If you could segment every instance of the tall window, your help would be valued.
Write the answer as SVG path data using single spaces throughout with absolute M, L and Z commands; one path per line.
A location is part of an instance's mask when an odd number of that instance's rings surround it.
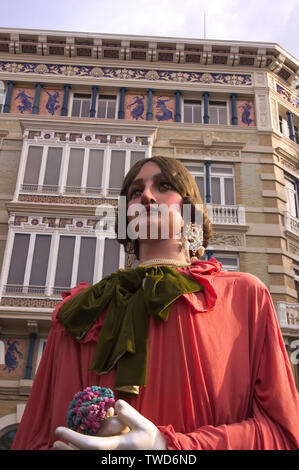
M 7 245 L 9 260 L 4 266 L 1 278 L 3 283 L 3 292 L 14 295 L 47 296 L 59 297 L 61 292 L 73 287 L 82 282 L 86 282 L 91 285 L 123 266 L 125 258 L 124 251 L 115 238 L 99 238 L 91 227 L 89 232 L 78 233 L 78 229 L 74 221 L 74 227 L 60 228 L 58 232 L 40 233 L 40 230 L 22 233 L 18 227 L 18 232 L 10 231 Z
M 60 291 L 75 285 L 83 281 L 93 284 L 94 276 L 95 257 L 96 249 L 96 237 L 82 237 L 65 235 L 61 235 L 60 238 L 57 259 L 54 286 L 54 293 L 59 293 Z
M 299 128 L 295 126 L 294 125 L 295 140 L 296 143 L 299 144 Z
M 197 184 L 200 194 L 204 203 L 205 200 L 205 184 L 204 167 L 197 164 L 185 164 L 183 165 L 187 168 L 194 178 Z
M 118 194 L 120 190 L 124 176 L 125 170 L 125 166 L 126 152 L 119 150 L 112 150 L 111 155 L 110 177 L 109 178 L 109 194 L 111 195 Z
M 25 233 L 15 233 L 13 243 L 5 289 L 6 293 L 11 292 L 25 294 L 57 294 L 84 281 L 91 284 L 97 281 L 97 273 L 102 267 L 101 261 L 97 258 L 98 244 L 107 243 L 103 270 L 109 274 L 113 270 L 118 269 L 120 261 L 119 250 L 120 246 L 114 239 L 115 245 L 106 240 L 99 240 L 94 236 L 72 234 L 53 236 L 53 234 Z
M 46 285 L 47 273 L 49 258 L 51 239 L 51 235 L 27 234 L 15 233 L 14 242 L 12 251 L 11 260 L 7 281 L 6 292 L 13 291 L 22 292 L 21 286 L 28 286 L 28 292 L 43 292 Z
M 41 189 L 49 191 L 57 191 L 58 189 L 60 173 L 62 157 L 62 147 L 48 147 L 30 146 L 28 152 L 26 165 L 23 183 L 24 189 L 35 190 Z
M 228 109 L 227 104 L 226 102 L 216 101 L 211 101 L 210 100 L 209 105 L 210 124 L 215 124 L 224 125 L 228 124 Z
M 285 187 L 287 203 L 287 210 L 290 214 L 290 215 L 294 217 L 298 217 L 298 208 L 297 193 L 296 186 L 295 182 L 290 179 L 286 178 L 285 179 Z
M 202 123 L 202 110 L 201 101 L 195 100 L 186 100 L 188 99 L 184 100 L 184 122 L 189 123 Z
M 222 267 L 223 271 L 239 271 L 239 259 L 238 255 L 223 254 L 219 253 L 220 254 L 214 253 L 214 257 L 222 264 Z
M 116 115 L 116 96 L 112 95 L 100 95 L 98 100 L 98 104 L 97 117 L 100 118 L 115 119 Z
M 115 239 L 107 239 L 109 238 L 105 239 L 104 252 L 103 266 L 102 273 L 102 278 L 118 270 L 120 262 L 120 246 L 117 240 Z
M 225 205 L 235 205 L 235 199 L 234 176 L 234 172 L 232 167 L 220 167 L 211 165 L 211 194 L 212 200 L 210 201 L 214 204 Z
M 113 150 L 106 148 L 87 148 L 71 146 L 58 147 L 38 146 L 29 146 L 25 167 L 22 190 L 27 191 L 32 191 L 68 193 L 93 194 L 118 195 L 125 175 L 131 166 L 141 159 L 146 158 L 146 152 L 141 150 L 133 150 L 129 149 L 123 150 Z
M 71 116 L 78 117 L 89 117 L 90 115 L 91 101 L 91 95 L 89 94 L 74 93 L 72 107 Z
M 84 156 L 84 152 L 85 152 L 83 148 L 71 148 L 70 150 L 68 170 L 66 185 L 66 191 L 79 191 L 80 193 L 81 187 L 82 175 Z
M 294 271 L 294 279 L 295 287 L 297 294 L 297 302 L 299 302 L 299 266 L 294 263 L 293 265 Z
M 288 122 L 286 118 L 281 115 L 279 115 L 279 123 L 280 131 L 284 136 L 289 138 L 289 131 Z

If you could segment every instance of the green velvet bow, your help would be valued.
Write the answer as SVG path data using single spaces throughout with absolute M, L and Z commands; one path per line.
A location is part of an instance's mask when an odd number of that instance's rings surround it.
M 74 338 L 81 339 L 96 321 L 102 311 L 108 306 L 105 318 L 99 336 L 93 359 L 89 369 L 94 370 L 100 374 L 106 373 L 117 364 L 115 383 L 115 389 L 138 395 L 139 386 L 146 385 L 148 344 L 148 314 L 165 322 L 168 318 L 171 304 L 183 294 L 203 290 L 203 286 L 191 278 L 181 273 L 177 269 L 164 266 L 140 266 L 134 269 L 120 270 L 105 278 L 96 284 L 83 290 L 60 308 L 57 316 L 67 330 Z

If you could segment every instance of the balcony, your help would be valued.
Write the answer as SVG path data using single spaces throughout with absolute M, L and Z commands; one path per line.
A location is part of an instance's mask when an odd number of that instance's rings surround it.
M 297 303 L 278 302 L 276 310 L 280 326 L 283 332 L 286 332 L 298 334 L 299 332 L 299 304 Z
M 21 284 L 17 285 L 10 284 L 3 287 L 3 294 L 25 297 L 42 297 L 61 298 L 60 293 L 70 289 L 70 287 L 60 287 L 38 286 L 32 286 L 34 285 L 26 286 Z
M 292 216 L 289 211 L 285 211 L 284 214 L 284 221 L 285 229 L 295 235 L 299 236 L 299 218 Z
M 206 204 L 207 209 L 209 218 L 212 224 L 245 225 L 245 206 L 230 206 L 226 205 Z
M 120 192 L 120 188 L 106 188 L 95 187 L 69 186 L 48 185 L 28 184 L 21 184 L 21 193 L 46 193 L 64 195 L 77 195 L 101 196 L 105 196 L 118 197 Z

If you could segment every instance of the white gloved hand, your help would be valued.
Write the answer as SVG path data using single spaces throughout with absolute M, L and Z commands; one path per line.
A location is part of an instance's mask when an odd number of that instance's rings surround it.
M 69 443 L 67 444 L 60 441 L 56 441 L 53 446 L 54 450 L 74 450 L 74 448 L 82 450 L 166 450 L 166 440 L 155 425 L 136 411 L 133 407 L 123 400 L 118 400 L 115 405 L 116 416 L 107 419 L 104 423 L 99 436 L 90 436 L 79 433 L 64 427 L 58 427 L 56 430 L 56 435 Z

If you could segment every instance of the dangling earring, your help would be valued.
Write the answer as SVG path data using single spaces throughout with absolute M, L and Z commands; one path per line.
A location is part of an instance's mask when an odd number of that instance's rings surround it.
M 191 262 L 197 259 L 196 253 L 198 253 L 199 257 L 203 256 L 205 250 L 203 246 L 203 233 L 202 226 L 191 222 L 190 222 L 184 226 L 183 234 L 185 241 L 185 249 L 192 252 Z
M 126 257 L 125 262 L 125 268 L 128 269 L 133 265 L 137 258 L 136 259 L 135 250 L 135 242 L 133 241 L 128 241 L 125 246 Z

